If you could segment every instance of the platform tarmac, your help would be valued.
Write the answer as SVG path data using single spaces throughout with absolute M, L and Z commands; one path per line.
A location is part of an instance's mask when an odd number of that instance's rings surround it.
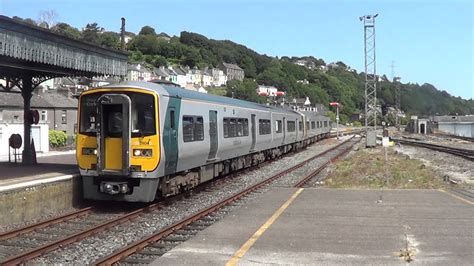
M 0 226 L 14 223 L 23 222 L 30 219 L 34 219 L 49 212 L 59 211 L 70 208 L 78 202 L 82 192 L 78 168 L 76 162 L 74 153 L 70 152 L 57 152 L 37 157 L 38 164 L 30 166 L 25 166 L 20 163 L 16 164 L 5 162 L 0 162 Z
M 262 264 L 307 265 L 400 265 L 407 264 L 406 257 L 400 257 L 401 253 L 410 254 L 411 264 L 460 265 L 471 265 L 474 260 L 474 202 L 446 192 L 435 190 L 355 190 L 308 188 L 304 189 L 276 188 L 260 196 L 252 202 L 234 211 L 216 223 L 202 231 L 191 239 L 176 247 L 155 261 L 152 265 L 258 265 Z

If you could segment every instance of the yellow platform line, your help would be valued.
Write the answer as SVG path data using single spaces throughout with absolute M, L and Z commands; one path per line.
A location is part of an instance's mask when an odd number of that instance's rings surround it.
M 279 217 L 288 207 L 298 196 L 303 190 L 303 188 L 300 188 L 265 222 L 252 236 L 252 237 L 245 242 L 226 264 L 226 266 L 233 266 L 237 264 L 240 259 L 244 256 L 253 245 L 263 234 Z
M 453 197 L 462 201 L 471 205 L 474 205 L 474 202 L 468 200 L 454 194 L 442 189 L 438 189 L 438 191 L 445 193 Z

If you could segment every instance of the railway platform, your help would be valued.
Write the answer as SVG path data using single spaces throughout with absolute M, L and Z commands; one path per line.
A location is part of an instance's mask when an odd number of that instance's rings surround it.
M 156 260 L 152 265 L 254 265 L 258 264 L 337 265 L 355 264 L 362 265 L 404 265 L 410 260 L 412 264 L 459 265 L 470 265 L 474 261 L 473 242 L 474 202 L 444 191 L 432 190 L 354 190 L 311 188 L 300 189 L 279 187 L 259 196 L 255 200 L 230 214 Z
M 13 164 L 6 162 L 0 162 L 0 225 L 21 222 L 29 219 L 33 219 L 49 211 L 57 211 L 71 207 L 78 199 L 80 191 L 80 183 L 74 152 L 60 152 L 38 156 L 37 160 L 39 164 L 32 166 L 25 166 L 21 164 Z

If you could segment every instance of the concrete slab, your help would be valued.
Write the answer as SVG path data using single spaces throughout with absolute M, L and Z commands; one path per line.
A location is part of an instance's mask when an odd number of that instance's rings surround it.
M 239 261 L 240 265 L 267 264 L 361 264 L 389 264 L 398 265 L 406 263 L 398 257 L 399 251 L 407 247 L 414 251 L 413 264 L 471 265 L 474 260 L 473 238 L 474 206 L 440 191 L 428 190 L 351 190 L 305 189 L 272 225 L 263 234 Z M 198 265 L 221 265 L 226 263 L 233 255 L 284 202 L 294 193 L 295 189 L 277 188 L 261 196 L 253 205 L 238 210 L 200 233 L 195 237 L 172 250 L 156 261 L 154 265 L 177 265 L 181 264 Z

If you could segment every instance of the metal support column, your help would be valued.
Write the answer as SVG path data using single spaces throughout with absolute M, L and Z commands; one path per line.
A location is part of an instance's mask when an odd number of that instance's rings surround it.
M 22 156 L 22 164 L 29 165 L 33 164 L 34 160 L 33 157 L 33 153 L 31 147 L 31 119 L 30 114 L 32 93 L 33 89 L 32 76 L 28 75 L 24 75 L 22 78 L 22 86 L 21 91 L 24 102 L 23 118 L 24 130 L 24 140 Z
M 376 134 L 375 132 L 377 124 L 376 86 L 377 82 L 376 69 L 376 60 L 375 37 L 375 19 L 379 14 L 374 15 L 366 15 L 359 18 L 364 24 L 364 42 L 365 64 L 365 119 L 366 141 L 367 141 L 366 146 L 375 146 L 375 138 Z

